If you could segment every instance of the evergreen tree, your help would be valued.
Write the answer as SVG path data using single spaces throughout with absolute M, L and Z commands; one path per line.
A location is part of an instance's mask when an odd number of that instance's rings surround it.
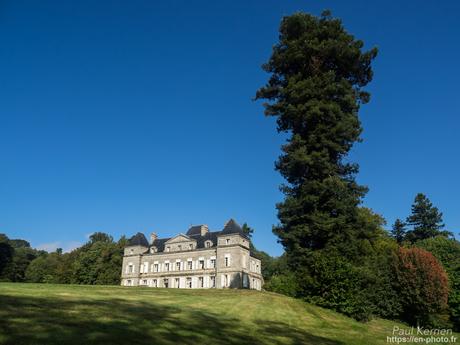
M 364 42 L 356 39 L 345 30 L 340 20 L 331 17 L 329 12 L 324 12 L 320 18 L 300 12 L 284 18 L 281 23 L 279 41 L 274 47 L 269 61 L 263 67 L 271 76 L 267 84 L 258 90 L 255 99 L 265 99 L 265 115 L 276 116 L 278 131 L 289 134 L 287 142 L 282 148 L 283 153 L 275 165 L 287 182 L 281 188 L 285 195 L 285 200 L 277 205 L 280 224 L 273 229 L 286 251 L 289 265 L 296 273 L 301 295 L 308 295 L 311 285 L 313 253 L 332 247 L 342 261 L 359 262 L 369 248 L 365 244 L 377 237 L 378 227 L 373 226 L 372 215 L 367 216 L 360 212 L 359 205 L 368 188 L 356 184 L 355 176 L 358 171 L 358 165 L 347 162 L 345 158 L 355 142 L 360 141 L 361 125 L 358 115 L 360 105 L 369 102 L 370 95 L 362 89 L 372 80 L 371 62 L 377 56 L 377 48 L 363 52 Z M 371 219 L 371 226 L 364 223 Z
M 412 242 L 433 237 L 440 235 L 449 236 L 450 232 L 441 230 L 444 226 L 441 213 L 436 206 L 435 208 L 425 194 L 418 193 L 415 198 L 414 202 L 412 206 L 411 215 L 406 219 L 407 224 L 412 226 L 414 228 L 407 232 L 407 239 Z
M 401 244 L 405 238 L 406 234 L 406 224 L 398 218 L 395 222 L 392 227 L 391 233 L 392 237 L 396 240 L 398 244 Z
M 358 138 L 362 129 L 358 116 L 359 104 L 368 102 L 369 94 L 360 89 L 372 79 L 371 62 L 378 51 L 361 52 L 364 43 L 347 33 L 338 19 L 332 19 L 326 12 L 319 18 L 303 13 L 299 13 L 283 18 L 280 29 L 280 42 L 275 46 L 269 62 L 262 67 L 272 75 L 267 85 L 258 90 L 256 98 L 269 100 L 265 105 L 265 115 L 277 116 L 278 131 L 291 134 L 276 165 L 289 184 L 282 187 L 287 199 L 278 205 L 281 226 L 275 228 L 275 232 L 281 239 L 282 244 L 290 250 L 299 248 L 320 249 L 332 241 L 339 243 L 354 236 L 358 205 L 367 190 L 355 182 L 354 176 L 358 169 L 358 165 L 344 162 L 344 158 Z
M 251 240 L 252 238 L 252 234 L 253 236 L 254 229 L 250 228 L 247 223 L 244 223 L 242 226 L 242 230 Z

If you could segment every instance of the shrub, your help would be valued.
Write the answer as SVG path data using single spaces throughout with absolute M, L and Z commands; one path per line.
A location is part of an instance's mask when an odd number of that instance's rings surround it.
M 270 291 L 282 294 L 293 297 L 297 295 L 298 290 L 296 281 L 295 276 L 292 272 L 286 272 L 282 274 L 276 274 L 271 277 L 269 281 L 264 284 L 264 289 Z
M 448 274 L 450 291 L 448 300 L 450 321 L 451 321 L 455 330 L 460 332 L 460 242 L 454 239 L 449 239 L 443 236 L 438 236 L 438 237 L 417 241 L 416 246 L 429 251 L 440 261 Z
M 433 318 L 437 315 L 439 315 L 447 309 L 448 293 L 448 280 L 446 272 L 438 260 L 428 251 L 418 248 L 399 248 L 394 265 L 396 280 L 395 285 L 400 297 L 400 301 L 402 306 L 402 311 L 401 315 L 404 320 L 412 324 L 423 325 L 428 326 L 433 324 Z

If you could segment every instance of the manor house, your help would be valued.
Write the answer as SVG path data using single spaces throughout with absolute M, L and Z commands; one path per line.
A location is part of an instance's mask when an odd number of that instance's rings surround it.
M 252 256 L 250 250 L 250 240 L 234 220 L 230 219 L 221 231 L 210 231 L 206 225 L 191 226 L 185 234 L 179 234 L 171 238 L 158 238 L 156 234 L 152 232 L 149 243 L 143 233 L 138 233 L 131 238 L 124 251 L 121 281 L 121 285 L 128 286 L 142 286 L 172 288 L 244 288 L 261 290 L 263 283 L 260 260 Z

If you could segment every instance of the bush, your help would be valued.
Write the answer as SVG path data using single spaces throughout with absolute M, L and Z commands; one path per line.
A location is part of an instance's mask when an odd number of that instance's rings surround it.
M 437 317 L 447 310 L 448 293 L 449 291 L 447 274 L 438 260 L 428 251 L 418 248 L 399 248 L 397 255 L 395 258 L 394 267 L 396 279 L 395 286 L 399 294 L 402 307 L 402 311 L 401 315 L 404 320 L 414 325 L 420 325 L 429 326 L 433 325 Z
M 270 291 L 282 294 L 293 297 L 297 296 L 297 289 L 298 291 L 296 280 L 294 274 L 290 272 L 287 272 L 282 274 L 276 274 L 271 277 L 269 281 L 264 284 L 264 290 Z
M 305 297 L 307 301 L 328 308 L 338 311 L 361 321 L 368 321 L 376 310 L 369 296 L 370 288 L 372 281 L 372 272 L 362 267 L 357 267 L 332 250 L 318 251 L 313 254 L 313 260 L 310 268 L 312 276 L 308 279 L 303 279 L 304 285 L 301 290 L 309 294 Z
M 456 331 L 460 331 L 460 242 L 454 239 L 449 239 L 443 236 L 438 236 L 438 237 L 417 241 L 416 246 L 429 251 L 440 261 L 448 274 L 450 291 L 448 300 L 449 308 L 449 316 L 453 326 Z

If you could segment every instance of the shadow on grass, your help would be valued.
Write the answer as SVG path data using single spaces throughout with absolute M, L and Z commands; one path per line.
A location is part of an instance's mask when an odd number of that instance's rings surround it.
M 266 344 L 281 345 L 285 344 L 340 345 L 344 343 L 316 336 L 304 331 L 290 327 L 286 324 L 261 321 L 256 325 L 242 324 L 239 320 L 190 308 L 182 308 L 158 305 L 153 302 L 141 302 L 118 299 L 102 300 L 85 300 L 79 301 L 47 298 L 0 296 L 0 344 L 64 345 L 71 344 L 85 345 L 90 344 L 152 344 L 156 345 L 183 344 L 247 345 Z

